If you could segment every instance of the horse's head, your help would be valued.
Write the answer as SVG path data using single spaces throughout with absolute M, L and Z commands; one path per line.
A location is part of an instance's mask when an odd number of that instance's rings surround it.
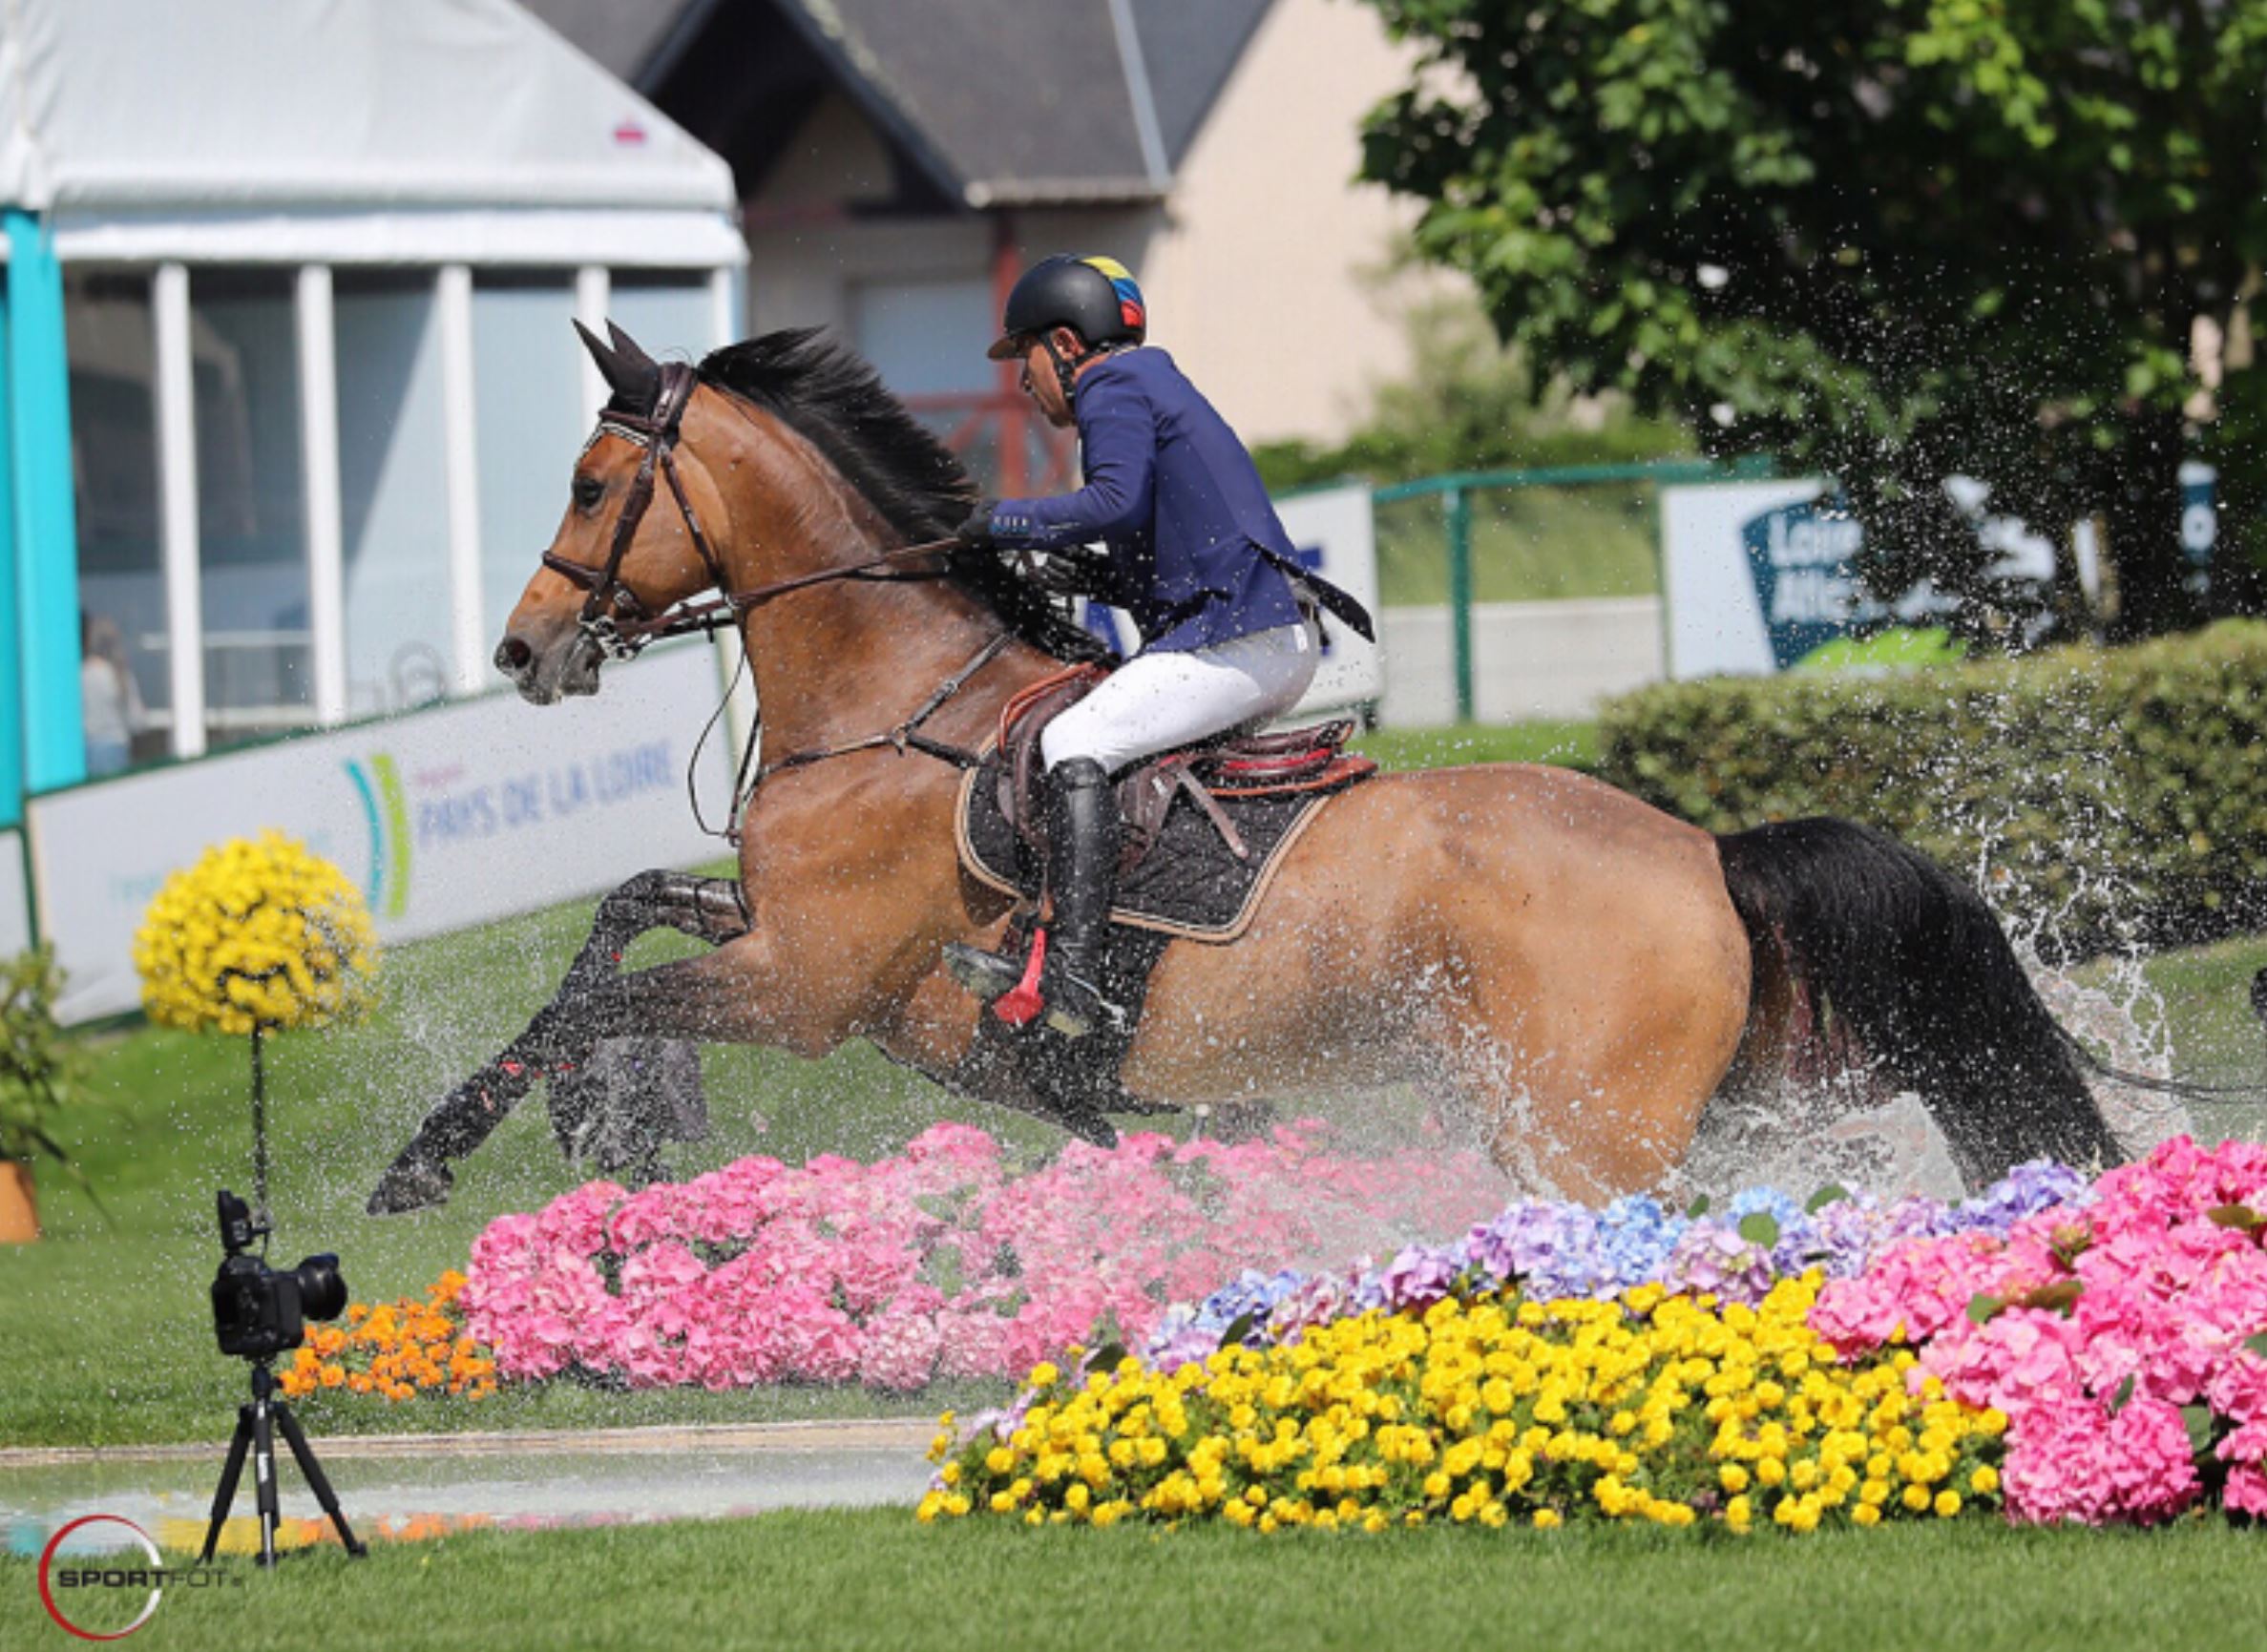
M 566 695 L 596 694 L 604 659 L 635 651 L 635 642 L 623 643 L 621 628 L 662 614 L 718 580 L 718 569 L 695 522 L 723 523 L 723 508 L 705 472 L 678 450 L 679 439 L 700 383 L 690 366 L 660 365 L 610 323 L 611 345 L 577 326 L 613 395 L 576 463 L 565 517 L 508 620 L 493 660 L 530 702 L 550 703 Z

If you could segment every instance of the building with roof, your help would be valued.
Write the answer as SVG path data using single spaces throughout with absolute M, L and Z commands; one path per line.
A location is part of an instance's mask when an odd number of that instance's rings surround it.
M 750 330 L 815 321 L 839 326 L 1004 491 L 1063 480 L 1068 450 L 1032 420 L 1012 373 L 981 357 L 1015 273 L 1049 251 L 1106 251 L 1133 267 L 1150 302 L 1153 341 L 1172 350 L 1249 440 L 1338 436 L 1360 412 L 1372 386 L 1407 366 L 1403 315 L 1383 282 L 1412 214 L 1375 186 L 1355 184 L 1362 114 L 1407 79 L 1411 58 L 1388 40 L 1375 12 L 1351 0 L 529 0 L 535 10 L 732 163 L 748 242 Z

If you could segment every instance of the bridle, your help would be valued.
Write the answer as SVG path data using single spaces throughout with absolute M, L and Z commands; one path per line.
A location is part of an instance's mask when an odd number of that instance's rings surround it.
M 577 629 L 610 659 L 629 660 L 654 640 L 733 627 L 745 614 L 780 596 L 810 586 L 841 580 L 925 580 L 948 577 L 948 569 L 896 570 L 895 564 L 947 551 L 956 542 L 949 538 L 900 547 L 863 560 L 734 592 L 685 490 L 675 458 L 683 414 L 700 382 L 696 367 L 675 361 L 659 366 L 660 382 L 652 411 L 644 415 L 612 408 L 603 413 L 583 452 L 610 434 L 641 449 L 641 457 L 618 517 L 603 566 L 594 568 L 545 550 L 542 564 L 586 593 Z M 622 579 L 620 569 L 654 495 L 657 470 L 665 483 L 718 596 L 683 599 L 658 613 Z
M 611 659 L 629 660 L 654 640 L 734 627 L 745 614 L 789 592 L 838 580 L 911 581 L 948 578 L 950 568 L 896 569 L 895 563 L 946 552 L 957 543 L 950 538 L 896 548 L 853 563 L 785 578 L 745 591 L 733 591 L 682 482 L 674 455 L 684 412 L 700 381 L 697 369 L 683 362 L 661 365 L 659 387 L 649 415 L 611 409 L 603 413 L 583 452 L 610 434 L 643 450 L 615 527 L 605 562 L 598 569 L 545 551 L 542 564 L 586 593 L 577 620 L 578 631 Z M 735 779 L 732 812 L 723 832 L 707 827 L 695 795 L 694 813 L 703 829 L 737 845 L 742 818 L 757 787 L 769 775 L 866 749 L 916 750 L 965 769 L 978 765 L 980 755 L 921 734 L 919 727 L 1015 639 L 1004 628 L 941 683 L 916 710 L 888 731 L 837 744 L 795 753 L 755 767 L 761 734 L 761 711 L 752 721 Z M 654 494 L 657 470 L 666 484 L 718 596 L 683 598 L 658 613 L 621 578 L 620 569 Z M 686 779 L 690 796 L 699 744 Z

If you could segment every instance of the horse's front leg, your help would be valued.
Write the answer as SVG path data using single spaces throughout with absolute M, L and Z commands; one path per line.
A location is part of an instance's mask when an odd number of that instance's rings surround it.
M 720 947 L 746 935 L 750 925 L 740 886 L 734 881 L 656 869 L 632 878 L 600 902 L 590 934 L 551 1000 L 518 1037 L 462 1082 L 431 1111 L 385 1174 L 367 1204 L 371 1214 L 393 1214 L 444 1201 L 452 1181 L 447 1164 L 474 1151 L 541 1076 L 557 1083 L 577 1073 L 600 1042 L 619 1035 L 666 1034 L 666 1028 L 641 1026 L 621 991 L 620 962 L 628 945 L 651 930 L 667 927 Z

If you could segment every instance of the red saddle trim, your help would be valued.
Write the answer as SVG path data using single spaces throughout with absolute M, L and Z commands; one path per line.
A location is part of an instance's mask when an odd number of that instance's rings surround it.
M 1216 774 L 1207 778 L 1207 788 L 1216 797 L 1228 799 L 1252 798 L 1298 792 L 1336 790 L 1375 774 L 1378 765 L 1373 759 L 1357 754 L 1335 751 L 1322 754 L 1324 760 L 1318 763 L 1304 761 L 1270 775 L 1265 769 L 1253 775 Z

